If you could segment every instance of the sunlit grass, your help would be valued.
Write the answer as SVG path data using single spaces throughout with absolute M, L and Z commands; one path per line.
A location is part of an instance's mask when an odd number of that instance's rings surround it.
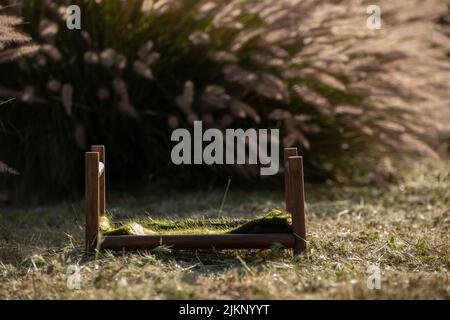
M 440 167 L 422 165 L 410 170 L 407 176 L 387 189 L 367 187 L 316 186 L 308 185 L 306 190 L 308 255 L 293 258 L 291 251 L 274 247 L 268 250 L 179 251 L 164 247 L 151 251 L 117 252 L 101 251 L 96 256 L 83 253 L 84 243 L 83 213 L 81 204 L 67 204 L 29 209 L 0 210 L 0 298 L 26 298 L 138 299 L 204 299 L 217 298 L 238 299 L 265 298 L 269 299 L 326 298 L 350 299 L 359 298 L 449 298 L 450 238 L 450 183 L 449 168 L 447 164 Z M 117 220 L 149 221 L 151 215 L 165 232 L 176 229 L 205 231 L 205 220 L 216 221 L 218 229 L 222 222 L 229 226 L 248 220 L 272 208 L 283 207 L 283 194 L 278 191 L 252 191 L 238 190 L 231 186 L 222 217 L 217 216 L 217 208 L 223 194 L 223 190 L 206 193 L 177 193 L 137 197 L 128 193 L 110 200 L 111 215 Z M 82 290 L 72 291 L 66 287 L 67 267 L 72 264 L 79 264 L 82 276 Z M 368 265 L 378 265 L 382 272 L 382 286 L 380 290 L 369 290 L 366 286 Z

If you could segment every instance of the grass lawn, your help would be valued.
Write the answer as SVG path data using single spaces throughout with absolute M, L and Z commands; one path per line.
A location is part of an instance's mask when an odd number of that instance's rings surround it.
M 450 299 L 450 177 L 448 166 L 434 167 L 420 166 L 413 170 L 396 184 L 385 190 L 369 187 L 343 187 L 332 185 L 308 185 L 306 190 L 307 214 L 308 254 L 293 259 L 290 251 L 275 247 L 268 250 L 175 252 L 164 246 L 151 251 L 111 253 L 103 251 L 95 255 L 86 256 L 84 252 L 84 218 L 81 203 L 65 203 L 52 206 L 16 209 L 0 208 L 0 299 L 7 299 L 272 299 L 298 299 L 413 298 L 439 298 Z M 116 220 L 143 220 L 163 218 L 174 220 L 216 218 L 232 229 L 238 221 L 249 219 L 275 208 L 283 208 L 283 196 L 281 184 L 272 190 L 238 191 L 232 185 L 224 206 L 223 217 L 217 217 L 223 191 L 138 195 L 115 195 L 108 197 L 110 213 Z M 81 290 L 70 290 L 66 286 L 68 265 L 78 264 L 81 269 Z M 370 290 L 367 286 L 367 269 L 371 264 L 381 268 L 381 290 Z M 195 228 L 201 230 L 202 224 L 196 223 Z M 224 218 L 232 216 L 237 219 Z

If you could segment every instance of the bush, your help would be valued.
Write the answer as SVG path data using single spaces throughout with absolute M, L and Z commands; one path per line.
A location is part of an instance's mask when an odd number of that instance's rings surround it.
M 116 182 L 148 182 L 151 177 L 166 174 L 170 169 L 171 129 L 191 126 L 194 120 L 203 120 L 204 126 L 223 129 L 230 127 L 281 127 L 284 146 L 299 146 L 309 168 L 324 178 L 347 179 L 373 172 L 377 161 L 388 151 L 414 147 L 433 155 L 433 151 L 422 142 L 428 135 L 419 129 L 420 120 L 394 103 L 374 99 L 377 95 L 388 96 L 397 94 L 399 87 L 371 76 L 387 71 L 383 67 L 407 56 L 399 50 L 368 50 L 364 43 L 377 38 L 377 34 L 365 29 L 365 16 L 348 1 L 261 1 L 241 0 L 225 1 L 171 0 L 47 1 L 27 0 L 23 2 L 22 15 L 28 23 L 22 27 L 41 47 L 39 54 L 2 67 L 1 74 L 15 74 L 1 79 L 0 97 L 16 97 L 16 102 L 0 111 L 4 129 L 0 139 L 5 159 L 16 166 L 22 174 L 21 183 L 15 185 L 19 194 L 51 192 L 55 195 L 64 195 L 80 189 L 83 177 L 83 152 L 91 144 L 107 144 L 109 176 Z M 68 30 L 65 25 L 66 7 L 69 3 L 80 5 L 82 13 L 82 30 Z M 233 167 L 237 173 L 251 176 L 252 171 L 247 167 Z
M 27 44 L 30 40 L 29 37 L 19 32 L 15 28 L 16 26 L 22 23 L 22 20 L 16 17 L 8 16 L 0 14 L 0 63 L 12 61 L 20 57 L 38 51 L 38 46 Z M 18 175 L 17 171 L 0 160 L 0 175 L 7 174 L 11 174 Z M 0 101 L 0 106 L 3 106 L 10 101 Z

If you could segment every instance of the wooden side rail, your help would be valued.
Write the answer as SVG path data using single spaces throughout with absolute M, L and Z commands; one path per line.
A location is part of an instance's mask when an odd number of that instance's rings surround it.
M 303 166 L 302 157 L 298 156 L 293 156 L 288 158 L 288 163 L 287 167 L 289 176 L 289 194 L 290 192 L 289 201 L 287 205 L 287 211 L 291 213 L 292 217 L 292 231 L 295 238 L 295 243 L 293 249 L 294 253 L 298 254 L 306 250 L 306 225 L 305 218 L 304 195 L 304 189 Z
M 124 235 L 120 236 L 107 235 L 102 237 L 102 242 L 99 246 L 97 242 L 99 231 L 99 216 L 105 214 L 105 180 L 106 176 L 105 155 L 105 146 L 92 146 L 91 152 L 86 152 L 85 159 L 85 183 L 86 241 L 86 252 L 94 252 L 97 248 L 114 250 L 133 249 L 151 249 L 161 245 L 167 245 L 175 249 L 262 249 L 271 247 L 275 243 L 280 243 L 286 248 L 292 248 L 295 255 L 306 251 L 306 230 L 304 197 L 303 158 L 299 156 L 296 148 L 284 148 L 285 194 L 286 210 L 292 214 L 292 233 L 242 234 L 192 235 L 131 236 Z
M 106 174 L 105 151 L 105 147 L 102 145 L 95 145 L 91 147 L 91 151 L 93 152 L 97 152 L 99 155 L 98 173 L 99 177 L 99 194 L 100 192 L 99 201 L 99 214 L 103 216 L 106 212 L 106 190 L 105 188 Z
M 105 236 L 101 248 L 115 250 L 122 250 L 123 248 L 132 249 L 151 249 L 161 245 L 167 245 L 174 249 L 209 249 L 213 248 L 220 249 L 258 249 L 269 248 L 275 243 L 279 243 L 288 248 L 293 248 L 295 240 L 293 234 L 287 233 L 277 233 L 273 234 L 232 234 L 210 235 L 173 235 L 151 236 Z
M 97 239 L 99 231 L 99 215 L 105 214 L 105 174 L 105 150 L 104 146 L 91 146 L 91 152 L 86 152 L 85 157 L 85 203 L 86 225 L 85 240 L 87 252 L 93 252 L 97 246 Z

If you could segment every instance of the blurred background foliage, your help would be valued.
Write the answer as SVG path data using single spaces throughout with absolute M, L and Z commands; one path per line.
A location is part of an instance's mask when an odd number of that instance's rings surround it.
M 10 101 L 0 107 L 0 158 L 21 175 L 1 175 L 3 188 L 16 198 L 66 197 L 79 195 L 83 185 L 84 153 L 91 144 L 104 144 L 107 148 L 108 181 L 115 185 L 140 185 L 180 176 L 192 185 L 193 177 L 199 185 L 231 176 L 255 180 L 259 171 L 249 166 L 173 166 L 170 161 L 171 131 L 179 127 L 191 128 L 194 120 L 202 120 L 205 128 L 281 128 L 281 146 L 298 146 L 304 158 L 309 179 L 385 184 L 391 180 L 399 159 L 403 161 L 418 156 L 436 159 L 442 154 L 443 142 L 448 135 L 450 63 L 446 55 L 450 47 L 444 25 L 437 23 L 446 12 L 448 1 L 380 1 L 383 17 L 383 30 L 366 29 L 368 1 L 282 0 L 278 1 L 258 0 L 158 0 L 74 0 L 70 1 L 42 0 L 0 1 L 4 8 L 2 14 L 21 16 L 24 22 L 18 27 L 39 46 L 39 51 L 27 56 L 4 57 L 0 69 L 0 99 Z M 66 26 L 68 4 L 79 4 L 82 15 L 82 30 L 69 30 Z

